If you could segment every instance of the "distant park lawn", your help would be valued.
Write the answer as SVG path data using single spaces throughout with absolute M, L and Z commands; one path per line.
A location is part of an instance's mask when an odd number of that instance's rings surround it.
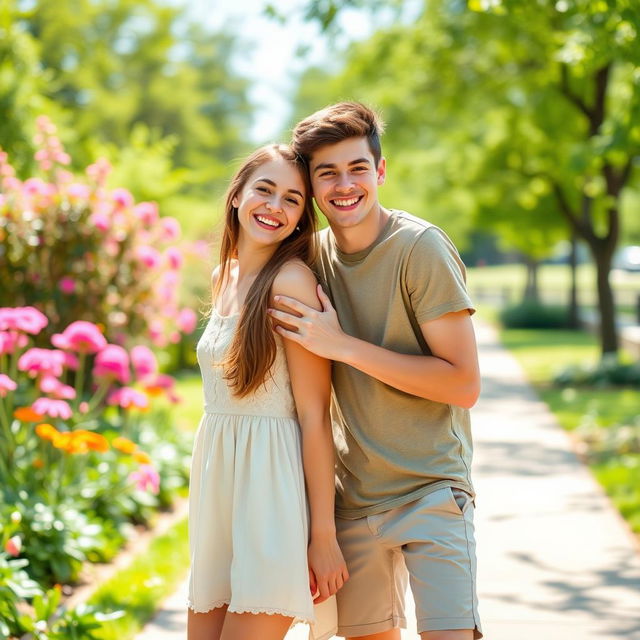
M 474 300 L 481 302 L 486 296 L 505 295 L 510 304 L 519 301 L 525 286 L 526 276 L 526 268 L 521 263 L 480 267 L 471 267 L 467 269 L 467 281 L 470 292 Z M 570 271 L 567 265 L 549 265 L 540 265 L 539 272 L 539 285 L 543 301 L 554 304 L 564 304 L 568 298 L 570 283 Z M 634 313 L 640 293 L 640 272 L 628 272 L 620 270 L 612 270 L 610 280 L 614 288 L 618 309 L 630 313 Z M 578 267 L 577 279 L 579 301 L 586 306 L 594 306 L 596 301 L 595 284 L 595 271 L 593 265 L 585 264 Z
M 634 425 L 640 430 L 640 394 L 637 389 L 593 388 L 570 387 L 562 389 L 555 387 L 550 383 L 558 369 L 573 364 L 597 361 L 599 350 L 595 337 L 585 332 L 550 330 L 516 330 L 508 329 L 501 331 L 500 335 L 503 343 L 518 360 L 541 397 L 549 406 L 564 429 L 572 431 L 585 424 L 591 424 L 603 429 L 612 429 Z M 592 458 L 590 464 L 591 469 L 635 532 L 640 534 L 640 451 L 631 451 L 608 455 L 604 460 Z M 485 317 L 491 315 L 485 311 Z

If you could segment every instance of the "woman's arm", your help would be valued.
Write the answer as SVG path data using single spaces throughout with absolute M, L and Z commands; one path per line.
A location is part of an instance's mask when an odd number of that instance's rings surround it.
M 333 443 L 330 418 L 331 362 L 319 357 L 292 341 L 286 340 L 284 344 L 292 389 L 302 436 L 302 456 L 310 513 L 310 538 L 308 552 L 312 592 L 318 591 L 315 603 L 321 602 L 337 591 L 348 578 L 346 565 L 336 540 L 334 512 L 334 495 L 335 491 Z M 272 295 L 286 295 L 294 297 L 317 309 L 321 308 L 316 293 L 316 278 L 306 266 L 296 263 L 286 264 L 276 278 L 272 288 Z

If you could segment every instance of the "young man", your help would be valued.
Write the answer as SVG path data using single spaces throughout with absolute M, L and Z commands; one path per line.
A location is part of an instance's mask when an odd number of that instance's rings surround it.
M 324 311 L 317 311 L 289 298 L 276 298 L 280 309 L 271 314 L 296 331 L 279 326 L 281 335 L 334 362 L 333 377 L 335 400 L 332 410 L 337 461 L 336 529 L 351 578 L 338 593 L 339 635 L 377 640 L 397 640 L 405 623 L 403 600 L 408 577 L 415 602 L 418 630 L 423 640 L 469 640 L 482 637 L 475 594 L 474 494 L 470 478 L 471 438 L 468 410 L 479 396 L 479 377 L 475 340 L 470 315 L 474 311 L 464 285 L 465 269 L 454 246 L 440 229 L 405 212 L 385 209 L 378 201 L 378 187 L 384 183 L 386 166 L 380 147 L 381 122 L 372 111 L 360 103 L 339 103 L 311 115 L 294 128 L 293 146 L 308 162 L 315 201 L 331 225 L 321 233 L 317 270 L 322 286 L 317 290 Z

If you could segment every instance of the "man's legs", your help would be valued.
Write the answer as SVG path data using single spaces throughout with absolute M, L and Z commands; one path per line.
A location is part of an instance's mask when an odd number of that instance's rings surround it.
M 340 626 L 339 634 L 351 640 L 400 640 L 399 627 L 405 627 L 404 598 L 408 573 L 415 603 L 418 630 L 423 640 L 470 640 L 481 637 L 475 592 L 475 549 L 473 525 L 473 505 L 470 496 L 462 491 L 445 487 L 404 506 L 379 514 L 351 521 L 337 519 L 339 540 L 350 574 L 350 579 L 337 595 Z

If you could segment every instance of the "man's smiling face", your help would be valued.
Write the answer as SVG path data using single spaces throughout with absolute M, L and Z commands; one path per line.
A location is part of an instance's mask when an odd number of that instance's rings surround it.
M 379 209 L 378 194 L 378 186 L 384 183 L 386 167 L 384 158 L 381 158 L 377 168 L 366 137 L 355 137 L 321 147 L 312 154 L 309 166 L 314 198 L 318 206 L 325 215 L 333 229 L 348 229 L 364 225 L 372 218 L 376 216 Z

